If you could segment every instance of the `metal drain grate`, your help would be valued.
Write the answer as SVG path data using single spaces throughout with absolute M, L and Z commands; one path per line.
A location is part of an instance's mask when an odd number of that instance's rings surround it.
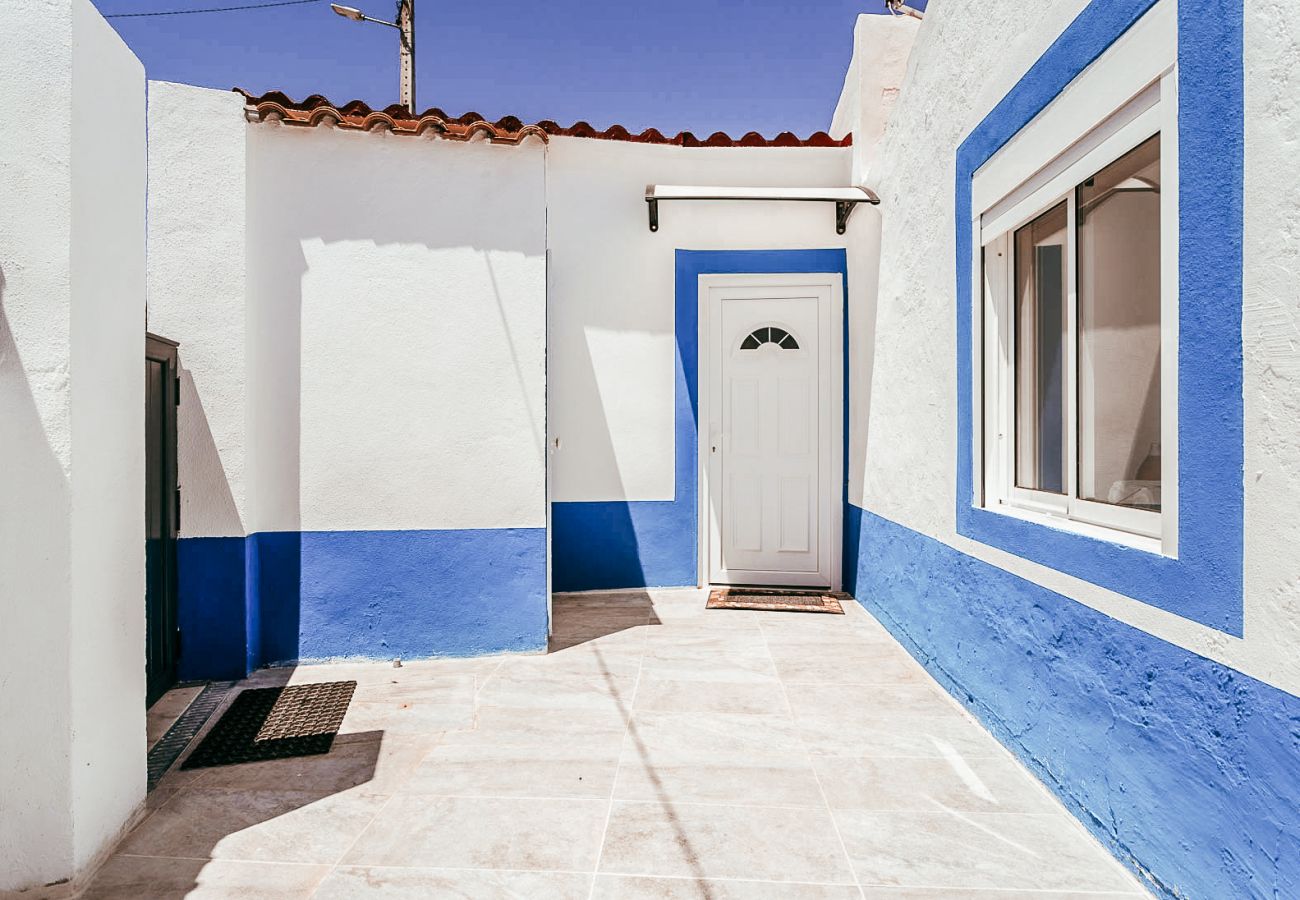
M 209 682 L 147 754 L 147 790 L 152 791 L 167 771 L 202 728 L 214 711 L 218 709 L 234 685 L 233 681 Z
M 736 609 L 844 614 L 838 595 L 824 592 L 802 593 L 790 591 L 751 589 L 720 589 L 711 592 L 706 605 L 708 609 Z
M 247 689 L 241 692 L 181 767 L 187 769 L 328 753 L 357 685 L 356 681 L 340 681 L 271 688 Z

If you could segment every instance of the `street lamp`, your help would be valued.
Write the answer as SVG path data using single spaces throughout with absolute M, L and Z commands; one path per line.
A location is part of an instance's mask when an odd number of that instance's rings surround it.
M 399 102 L 411 113 L 415 113 L 414 58 L 414 48 L 415 42 L 413 6 L 415 0 L 398 0 L 396 11 L 396 22 L 391 22 L 366 16 L 361 10 L 331 2 L 331 9 L 340 16 L 358 22 L 370 22 L 394 28 L 399 31 L 400 41 Z

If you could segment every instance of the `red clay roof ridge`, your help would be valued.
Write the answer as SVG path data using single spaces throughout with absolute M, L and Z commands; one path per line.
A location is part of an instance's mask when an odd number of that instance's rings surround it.
M 787 130 L 770 139 L 753 130 L 737 139 L 719 131 L 702 140 L 687 130 L 669 138 L 653 127 L 634 134 L 618 123 L 600 132 L 584 120 L 564 128 L 550 119 L 528 124 L 513 116 L 506 116 L 494 122 L 473 111 L 454 117 L 434 106 L 414 115 L 397 103 L 378 111 L 359 99 L 337 106 L 322 95 L 314 94 L 298 102 L 279 90 L 257 95 L 240 88 L 233 89 L 245 98 L 246 114 L 251 121 L 274 121 L 297 126 L 328 125 L 348 130 L 388 131 L 394 134 L 417 135 L 429 133 L 452 140 L 468 141 L 481 137 L 493 143 L 518 144 L 533 136 L 546 143 L 551 136 L 581 137 L 602 140 L 690 147 L 842 147 L 852 145 L 852 134 L 837 140 L 822 130 L 802 139 Z

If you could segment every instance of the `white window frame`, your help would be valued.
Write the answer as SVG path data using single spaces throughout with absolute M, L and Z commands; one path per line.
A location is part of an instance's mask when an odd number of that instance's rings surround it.
M 1177 43 L 1176 0 L 1161 0 L 975 174 L 972 185 L 972 296 L 975 423 L 974 462 L 977 505 L 991 511 L 1170 556 L 1177 556 L 1177 498 L 1178 224 Z M 1159 513 L 1078 499 L 1076 204 L 1075 187 L 1159 132 L 1161 136 L 1161 418 L 1162 509 Z M 1014 281 L 1011 254 L 1016 230 L 1063 201 L 1067 204 L 1067 344 L 1072 365 L 1066 367 L 1066 494 L 1023 489 L 1015 485 Z

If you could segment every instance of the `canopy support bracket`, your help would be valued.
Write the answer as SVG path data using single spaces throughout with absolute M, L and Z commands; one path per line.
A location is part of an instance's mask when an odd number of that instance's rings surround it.
M 852 201 L 837 200 L 836 203 L 836 230 L 837 234 L 841 235 L 845 234 L 848 220 L 854 210 L 856 203 Z

